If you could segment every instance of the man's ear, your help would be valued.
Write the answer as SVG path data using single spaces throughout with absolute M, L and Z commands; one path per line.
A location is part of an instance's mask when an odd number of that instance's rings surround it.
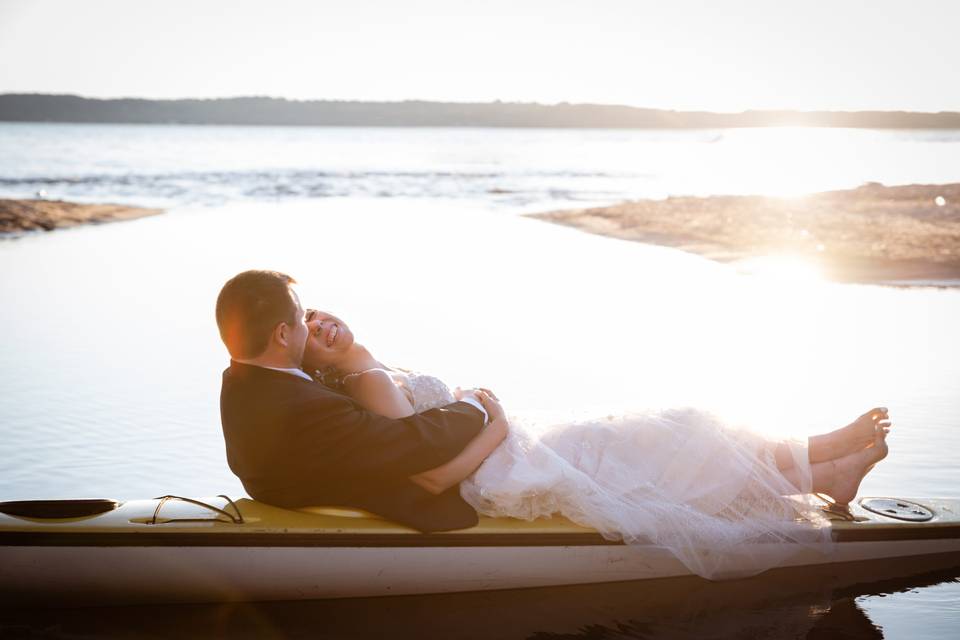
M 290 327 L 284 322 L 280 322 L 275 328 L 272 335 L 272 340 L 285 348 L 287 347 L 290 334 Z

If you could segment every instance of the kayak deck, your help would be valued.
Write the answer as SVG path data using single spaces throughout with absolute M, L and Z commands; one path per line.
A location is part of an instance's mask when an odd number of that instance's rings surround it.
M 0 514 L 0 545 L 125 545 L 164 544 L 214 546 L 463 546 L 620 545 L 622 541 L 606 539 L 592 528 L 582 526 L 558 515 L 531 521 L 509 518 L 481 517 L 477 526 L 453 531 L 425 534 L 358 509 L 338 507 L 316 507 L 294 510 L 279 508 L 249 499 L 231 500 L 218 497 L 196 502 L 173 499 L 140 500 L 117 503 L 115 508 L 89 516 L 61 518 L 38 518 Z M 960 538 L 960 499 L 939 498 L 899 501 L 906 505 L 922 505 L 933 516 L 923 522 L 912 522 L 864 508 L 863 504 L 875 499 L 863 498 L 850 505 L 853 520 L 836 519 L 831 522 L 833 537 L 837 542 L 886 540 Z

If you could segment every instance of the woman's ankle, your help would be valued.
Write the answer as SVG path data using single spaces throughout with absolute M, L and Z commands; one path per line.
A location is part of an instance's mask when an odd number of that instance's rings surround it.
M 833 460 L 837 457 L 836 444 L 834 434 L 820 434 L 808 437 L 808 458 L 811 464 L 824 463 Z
M 816 463 L 811 465 L 813 493 L 830 493 L 834 486 L 838 475 L 837 470 L 837 461 L 834 459 Z

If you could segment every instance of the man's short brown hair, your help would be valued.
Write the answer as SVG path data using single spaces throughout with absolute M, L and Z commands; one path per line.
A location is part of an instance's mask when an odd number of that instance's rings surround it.
M 267 348 L 271 334 L 280 322 L 291 324 L 296 320 L 296 307 L 289 285 L 297 283 L 292 277 L 276 271 L 260 270 L 249 270 L 234 276 L 223 287 L 216 302 L 216 319 L 221 337 L 231 356 L 236 359 L 250 359 L 261 355 Z

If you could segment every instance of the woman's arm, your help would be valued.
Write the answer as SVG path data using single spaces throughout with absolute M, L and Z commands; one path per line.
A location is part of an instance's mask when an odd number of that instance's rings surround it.
M 414 482 L 433 494 L 439 494 L 461 482 L 474 472 L 505 438 L 508 432 L 508 424 L 505 418 L 499 416 L 493 420 L 475 437 L 471 440 L 461 452 L 448 462 L 440 466 L 408 477 Z
M 360 373 L 352 375 L 344 380 L 345 389 L 350 396 L 368 410 L 383 416 L 391 418 L 402 418 L 415 414 L 414 409 L 408 398 L 393 380 L 387 371 L 382 369 L 371 369 Z
M 484 429 L 466 445 L 462 451 L 446 463 L 438 467 L 410 476 L 409 479 L 431 493 L 438 494 L 456 485 L 473 473 L 504 439 L 508 432 L 508 423 L 498 402 L 479 390 L 476 394 L 492 419 Z M 349 395 L 367 409 L 377 414 L 392 418 L 403 418 L 414 414 L 413 407 L 406 396 L 393 380 L 387 371 L 380 369 L 372 369 L 352 376 L 344 381 Z

